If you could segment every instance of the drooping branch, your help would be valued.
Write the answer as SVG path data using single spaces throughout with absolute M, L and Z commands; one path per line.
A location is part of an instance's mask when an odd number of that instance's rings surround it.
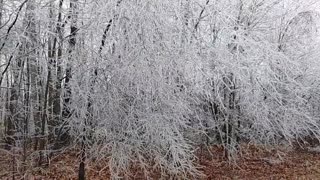
M 15 25 L 16 24 L 21 11 L 22 11 L 22 9 L 24 6 L 28 1 L 29 0 L 25 0 L 19 7 L 19 8 L 14 20 L 8 28 L 8 29 L 5 36 L 4 40 L 0 48 L 0 52 L 1 52 L 5 45 L 8 39 L 10 33 L 12 29 Z
M 200 23 L 203 18 L 203 13 L 204 13 L 206 8 L 210 1 L 211 0 L 207 0 L 204 7 L 202 9 L 199 15 L 195 25 L 194 27 L 194 31 L 197 31 L 198 27 Z

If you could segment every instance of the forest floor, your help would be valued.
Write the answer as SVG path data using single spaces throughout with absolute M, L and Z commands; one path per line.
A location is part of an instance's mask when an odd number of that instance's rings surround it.
M 241 156 L 239 156 L 235 164 L 230 165 L 223 157 L 223 149 L 218 147 L 214 147 L 210 148 L 211 156 L 208 151 L 199 154 L 199 160 L 203 168 L 202 170 L 206 176 L 202 178 L 203 180 L 220 179 L 320 179 L 320 148 L 310 148 L 302 150 L 297 150 L 281 148 L 268 150 L 251 146 L 243 146 Z M 77 168 L 78 170 L 77 153 L 67 152 L 52 157 L 49 167 L 43 168 L 33 168 L 24 178 L 28 180 L 40 180 L 55 179 L 59 180 L 68 179 L 77 179 Z M 96 163 L 87 164 L 86 171 L 87 180 L 103 180 L 110 179 L 110 174 L 108 171 L 107 164 L 106 162 L 102 164 Z M 7 152 L 0 150 L 0 179 L 12 179 L 12 173 L 10 173 L 12 159 Z M 131 179 L 143 179 L 140 173 L 132 174 Z M 20 179 L 17 175 L 15 179 Z

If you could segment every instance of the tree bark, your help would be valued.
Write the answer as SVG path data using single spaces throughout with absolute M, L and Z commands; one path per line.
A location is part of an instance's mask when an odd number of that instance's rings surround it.
M 62 82 L 63 78 L 62 69 L 61 65 L 62 63 L 63 43 L 64 41 L 63 37 L 64 25 L 62 21 L 62 9 L 64 1 L 65 0 L 59 0 L 58 22 L 56 26 L 56 32 L 57 34 L 54 40 L 54 45 L 57 46 L 57 56 L 56 60 L 57 60 L 56 64 L 57 68 L 56 71 L 55 84 L 55 88 L 53 96 L 53 108 L 53 112 L 56 129 L 54 130 L 56 134 L 54 145 L 54 149 L 59 149 L 62 144 L 64 144 L 64 142 L 63 137 L 68 134 L 64 130 L 64 124 L 66 124 L 66 121 L 64 120 L 64 116 L 62 116 L 62 109 L 60 103 L 61 103 Z

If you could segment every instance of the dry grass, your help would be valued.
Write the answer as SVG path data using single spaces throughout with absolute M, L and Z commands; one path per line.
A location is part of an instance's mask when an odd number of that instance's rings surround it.
M 223 152 L 222 148 L 216 147 L 212 147 L 210 150 L 213 156 L 206 152 L 199 153 L 199 162 L 203 167 L 202 171 L 207 175 L 204 179 L 287 179 L 320 179 L 320 153 L 306 150 L 288 150 L 279 148 L 277 149 L 268 150 L 251 146 L 243 146 L 241 156 L 238 157 L 236 164 L 229 164 L 223 157 Z M 77 168 L 78 170 L 77 154 L 72 151 L 66 151 L 66 152 L 53 156 L 48 167 L 36 168 L 28 168 L 27 172 L 24 177 L 31 180 L 42 179 L 55 179 L 59 180 L 68 179 L 77 179 Z M 100 180 L 110 179 L 110 175 L 108 168 L 107 161 L 101 162 L 90 162 L 86 167 L 87 179 Z M 0 179 L 12 179 L 12 171 L 10 152 L 0 151 L 1 158 L 0 161 Z M 132 173 L 131 179 L 144 179 L 141 172 L 137 170 Z M 23 177 L 16 175 L 16 179 Z M 156 175 L 153 179 L 160 179 Z

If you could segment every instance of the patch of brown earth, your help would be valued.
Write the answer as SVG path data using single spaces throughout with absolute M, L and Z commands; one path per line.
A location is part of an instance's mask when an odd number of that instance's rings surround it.
M 216 147 L 212 147 L 210 151 L 199 153 L 199 163 L 203 166 L 202 170 L 206 176 L 204 179 L 210 180 L 213 179 L 282 179 L 320 179 L 320 153 L 316 152 L 311 152 L 307 150 L 295 150 L 289 151 L 285 150 L 275 149 L 268 151 L 264 149 L 251 146 L 242 146 L 241 154 L 236 160 L 236 164 L 228 163 L 224 157 L 222 148 Z M 50 163 L 48 167 L 36 168 L 29 169 L 24 177 L 29 180 L 55 179 L 59 180 L 68 179 L 77 179 L 77 173 L 78 165 L 77 154 L 71 151 L 67 151 L 67 152 L 57 155 L 51 158 Z M 107 160 L 87 164 L 86 169 L 86 176 L 88 180 L 105 180 L 110 179 L 110 175 L 107 162 Z M 12 179 L 12 163 L 13 159 L 8 151 L 0 150 L 0 179 Z M 136 173 L 134 172 L 130 178 L 135 179 L 143 179 L 143 173 L 137 171 Z M 17 174 L 16 179 L 23 177 Z M 158 177 L 154 177 L 154 179 L 159 179 Z

